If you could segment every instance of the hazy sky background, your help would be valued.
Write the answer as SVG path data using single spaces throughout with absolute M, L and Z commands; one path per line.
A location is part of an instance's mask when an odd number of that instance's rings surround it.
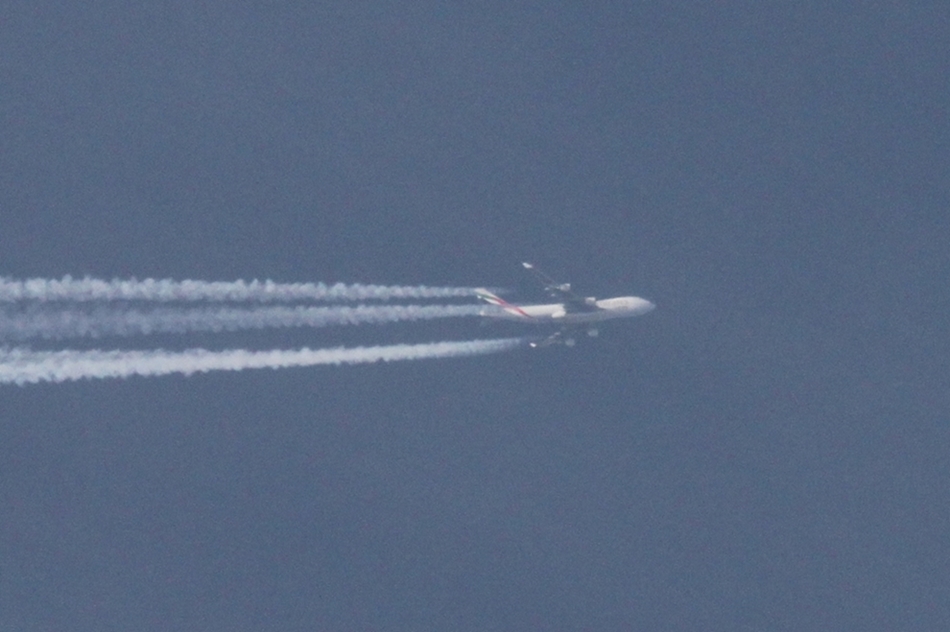
M 10 2 L 0 19 L 0 275 L 22 278 L 73 275 L 506 286 L 526 301 L 542 296 L 518 264 L 531 259 L 588 295 L 637 294 L 658 303 L 655 313 L 610 327 L 584 345 L 469 359 L 0 388 L 0 628 L 7 630 L 416 630 L 635 629 L 664 630 L 945 629 L 950 620 L 950 343 L 950 212 L 950 7 L 945 2 L 633 3 L 236 2 L 60 3 Z M 298 331 L 101 342 L 108 349 L 122 344 L 266 348 L 493 337 L 497 332 L 467 322 L 324 332 Z

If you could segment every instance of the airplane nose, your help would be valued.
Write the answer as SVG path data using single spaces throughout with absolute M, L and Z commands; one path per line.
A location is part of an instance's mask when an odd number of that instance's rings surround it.
M 657 306 L 652 302 L 645 299 L 640 299 L 641 301 L 640 307 L 641 313 L 647 313 L 654 310 Z

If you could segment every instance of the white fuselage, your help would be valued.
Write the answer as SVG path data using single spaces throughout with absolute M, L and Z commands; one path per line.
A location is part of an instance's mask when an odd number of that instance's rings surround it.
M 493 306 L 487 307 L 482 312 L 482 316 L 512 320 L 529 323 L 567 325 L 593 323 L 613 319 L 638 316 L 652 311 L 655 307 L 653 303 L 643 298 L 628 296 L 596 300 L 588 299 L 590 306 L 597 308 L 590 311 L 568 311 L 563 303 L 497 307 Z

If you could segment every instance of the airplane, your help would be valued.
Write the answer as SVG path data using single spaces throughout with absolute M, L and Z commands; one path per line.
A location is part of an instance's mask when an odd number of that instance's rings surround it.
M 593 297 L 582 297 L 573 292 L 569 283 L 558 284 L 533 264 L 524 261 L 523 266 L 537 276 L 549 294 L 559 299 L 560 303 L 548 304 L 516 305 L 507 302 L 485 288 L 476 289 L 476 296 L 495 307 L 483 309 L 481 316 L 544 325 L 560 325 L 561 329 L 542 340 L 529 343 L 533 347 L 544 347 L 561 343 L 567 346 L 574 346 L 575 340 L 571 334 L 572 330 L 587 327 L 587 335 L 598 336 L 598 328 L 589 325 L 602 321 L 643 315 L 653 310 L 656 306 L 646 299 L 630 296 L 618 297 L 598 300 Z

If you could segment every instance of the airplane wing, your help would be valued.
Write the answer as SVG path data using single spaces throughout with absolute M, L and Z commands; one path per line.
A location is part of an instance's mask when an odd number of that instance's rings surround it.
M 570 338 L 565 338 L 566 329 L 562 329 L 544 338 L 530 342 L 529 345 L 533 348 L 542 348 L 559 344 L 564 344 L 567 346 L 573 346 L 574 340 Z
M 563 301 L 565 309 L 568 313 L 587 312 L 599 311 L 601 309 L 596 304 L 595 299 L 581 296 L 572 291 L 570 283 L 557 283 L 550 277 L 533 264 L 528 262 L 523 262 L 523 266 L 537 277 L 541 282 L 546 292 L 559 300 Z
M 529 346 L 533 348 L 541 348 L 560 344 L 569 347 L 573 347 L 576 342 L 576 337 L 580 332 L 578 327 L 565 327 L 550 335 L 545 338 L 540 339 L 529 342 Z M 587 329 L 587 336 L 594 337 L 598 335 L 598 329 Z

